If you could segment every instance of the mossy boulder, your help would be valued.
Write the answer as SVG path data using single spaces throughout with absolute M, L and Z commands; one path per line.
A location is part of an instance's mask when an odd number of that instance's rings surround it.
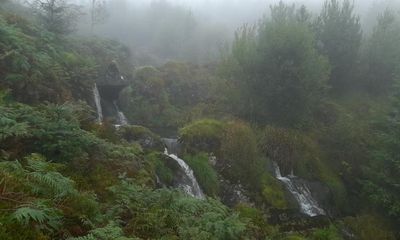
M 164 145 L 162 142 L 161 138 L 150 130 L 142 126 L 134 125 L 129 125 L 127 126 L 123 126 L 118 129 L 118 132 L 119 136 L 129 142 L 137 142 L 142 148 L 146 150 L 163 151 L 164 147 Z
M 221 146 L 224 130 L 224 123 L 216 120 L 208 119 L 203 119 L 205 120 L 200 120 L 186 126 L 179 131 L 180 139 L 182 146 L 183 150 L 187 153 L 195 153 L 202 152 L 215 153 L 219 152 Z

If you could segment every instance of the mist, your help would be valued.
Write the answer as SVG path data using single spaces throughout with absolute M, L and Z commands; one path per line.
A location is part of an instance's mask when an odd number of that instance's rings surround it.
M 231 0 L 145 0 L 134 1 L 126 0 L 112 0 L 104 1 L 101 6 L 104 11 L 102 19 L 98 24 L 91 26 L 90 21 L 91 1 L 85 0 L 77 0 L 76 3 L 82 5 L 89 13 L 82 18 L 79 25 L 80 33 L 84 35 L 94 35 L 120 41 L 131 49 L 135 64 L 140 65 L 152 64 L 160 65 L 169 60 L 178 60 L 196 63 L 203 63 L 215 61 L 219 58 L 221 50 L 227 47 L 232 40 L 236 30 L 244 24 L 254 25 L 263 17 L 268 17 L 270 6 L 279 3 L 279 0 L 251 0 L 247 1 Z M 373 28 L 376 22 L 376 17 L 387 8 L 399 9 L 399 2 L 395 0 L 354 0 L 355 11 L 360 17 L 364 34 L 368 34 Z M 305 5 L 315 19 L 323 5 L 324 1 L 320 0 L 288 0 L 284 3 L 300 5 Z

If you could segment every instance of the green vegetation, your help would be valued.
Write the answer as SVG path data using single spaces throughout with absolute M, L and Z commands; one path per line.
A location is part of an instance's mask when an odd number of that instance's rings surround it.
M 217 153 L 222 143 L 222 137 L 224 130 L 224 124 L 216 120 L 206 119 L 204 120 L 200 120 L 190 124 L 181 129 L 180 130 L 180 139 L 182 146 L 185 151 L 189 153 L 199 151 L 211 152 Z
M 236 114 L 241 117 L 250 121 L 260 123 L 267 121 L 273 121 L 280 124 L 292 126 L 302 124 L 317 106 L 325 94 L 327 87 L 326 83 L 329 76 L 330 68 L 328 62 L 314 47 L 314 37 L 306 22 L 298 20 L 299 10 L 280 2 L 277 6 L 271 7 L 271 18 L 265 18 L 257 29 L 245 27 L 238 31 L 230 54 L 223 64 L 224 73 L 231 81 L 235 88 L 240 89 L 238 97 L 233 99 L 240 102 L 234 102 Z
M 344 224 L 346 224 L 360 239 L 364 240 L 377 239 L 389 240 L 396 239 L 394 235 L 390 230 L 390 229 L 386 227 L 383 220 L 376 216 L 370 215 L 362 215 L 357 217 L 349 217 L 344 220 Z
M 285 209 L 289 207 L 288 202 L 286 198 L 285 193 L 280 182 L 270 175 L 264 174 L 261 179 L 262 192 L 261 193 L 264 202 L 268 203 L 272 208 L 281 209 Z
M 194 170 L 195 176 L 199 183 L 203 191 L 209 196 L 218 196 L 219 192 L 219 185 L 217 173 L 214 168 L 210 165 L 209 160 L 209 156 L 204 153 L 200 153 L 193 156 L 185 156 L 184 158 L 187 164 Z
M 310 13 L 305 6 L 287 5 L 282 1 L 270 7 L 270 12 L 255 25 L 245 25 L 237 30 L 231 46 L 223 49 L 220 60 L 203 65 L 168 60 L 157 66 L 134 67 L 133 63 L 144 57 L 115 41 L 71 35 L 79 10 L 67 1 L 37 1 L 33 11 L 30 6 L 8 1 L 0 1 L 0 239 L 40 239 L 99 240 L 114 239 L 303 239 L 318 240 L 361 239 L 391 240 L 400 238 L 400 140 L 400 16 L 393 8 L 379 14 L 370 34 L 363 34 L 360 20 L 350 0 L 327 0 L 318 14 Z M 193 33 L 181 33 L 179 29 L 189 30 L 196 25 L 192 14 L 161 1 L 150 5 L 153 16 L 170 9 L 164 16 L 165 24 L 151 23 L 163 37 L 149 43 L 162 60 L 191 47 L 181 45 L 186 36 L 197 36 Z M 178 163 L 164 153 L 163 139 L 155 132 L 165 132 L 179 138 L 178 154 L 189 165 L 206 196 L 200 200 L 172 188 L 181 174 Z M 308 217 L 300 213 L 284 182 L 294 178 L 310 188 L 310 192 L 326 211 L 328 216 Z M 101 123 L 95 122 L 93 87 L 96 82 L 102 92 L 101 104 L 123 111 L 133 125 L 115 126 L 107 119 Z M 107 77 L 109 64 L 116 66 L 123 85 L 100 85 Z M 245 197 L 231 204 L 229 190 Z M 284 179 L 274 177 L 275 163 L 279 166 Z
M 163 160 L 164 155 L 160 153 L 156 152 L 155 152 L 148 154 L 147 159 L 152 162 L 153 162 L 155 170 L 155 172 L 159 178 L 161 182 L 166 184 L 168 185 L 172 185 L 173 177 L 173 171 L 169 168 L 168 168 Z

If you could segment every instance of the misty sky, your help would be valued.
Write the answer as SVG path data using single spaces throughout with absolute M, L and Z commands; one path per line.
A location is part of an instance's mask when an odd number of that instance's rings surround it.
M 173 46 L 178 46 L 183 49 L 178 55 L 190 55 L 194 58 L 204 59 L 208 61 L 218 55 L 218 49 L 222 43 L 231 41 L 235 31 L 244 24 L 254 24 L 264 15 L 269 13 L 269 6 L 279 3 L 280 0 L 107 0 L 109 15 L 105 23 L 101 24 L 94 29 L 94 33 L 100 36 L 119 40 L 132 49 L 132 52 L 142 52 L 147 55 L 163 56 L 153 48 L 164 46 L 163 51 L 171 46 L 167 44 L 162 44 L 170 39 Z M 181 20 L 175 21 L 176 27 L 163 29 L 163 22 L 168 21 L 157 15 L 152 18 L 148 6 L 153 2 L 163 2 L 169 3 L 168 5 L 179 8 L 191 13 L 196 24 L 188 28 L 194 31 L 186 38 L 181 35 L 185 25 Z M 368 34 L 375 25 L 378 14 L 382 13 L 387 7 L 400 10 L 400 0 L 354 0 L 356 13 L 360 16 L 364 33 Z M 326 0 L 283 0 L 286 4 L 295 3 L 299 5 L 304 4 L 316 17 Z M 87 27 L 81 28 L 81 32 L 91 34 L 87 18 L 80 22 Z M 79 4 L 89 6 L 92 0 L 71 0 Z M 179 11 L 169 13 L 169 20 L 174 18 L 179 19 Z M 164 55 L 179 58 L 170 53 Z
M 272 4 L 278 3 L 281 0 L 165 0 L 165 1 L 186 7 L 192 10 L 194 14 L 200 16 L 208 18 L 211 21 L 216 21 L 224 23 L 229 23 L 232 27 L 246 23 L 252 23 L 261 17 L 264 13 L 268 12 L 268 8 Z M 369 13 L 377 9 L 384 9 L 388 6 L 400 6 L 400 0 L 354 0 L 356 6 L 356 10 L 360 15 L 362 19 L 367 18 Z M 284 0 L 285 3 L 305 4 L 313 12 L 319 11 L 325 0 Z M 155 0 L 108 0 L 122 3 L 134 6 L 149 4 Z M 82 3 L 86 3 L 91 2 L 91 0 L 76 0 Z

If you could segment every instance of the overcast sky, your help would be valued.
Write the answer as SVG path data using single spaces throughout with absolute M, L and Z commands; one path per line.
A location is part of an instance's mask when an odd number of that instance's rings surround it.
M 268 9 L 271 4 L 277 3 L 281 0 L 165 0 L 165 1 L 184 6 L 192 10 L 195 15 L 199 15 L 207 18 L 211 21 L 229 22 L 229 25 L 237 25 L 243 23 L 253 22 L 260 18 L 264 13 L 268 12 Z M 387 6 L 393 6 L 395 5 L 400 6 L 400 0 L 354 0 L 357 11 L 362 18 L 365 18 L 371 11 L 371 9 L 383 9 Z M 312 11 L 318 11 L 326 0 L 284 0 L 285 3 L 291 3 L 304 4 Z M 161 1 L 159 0 L 106 0 L 109 1 L 120 2 L 124 4 L 135 6 L 149 4 L 154 1 Z M 93 0 L 74 0 L 80 3 L 89 3 Z

